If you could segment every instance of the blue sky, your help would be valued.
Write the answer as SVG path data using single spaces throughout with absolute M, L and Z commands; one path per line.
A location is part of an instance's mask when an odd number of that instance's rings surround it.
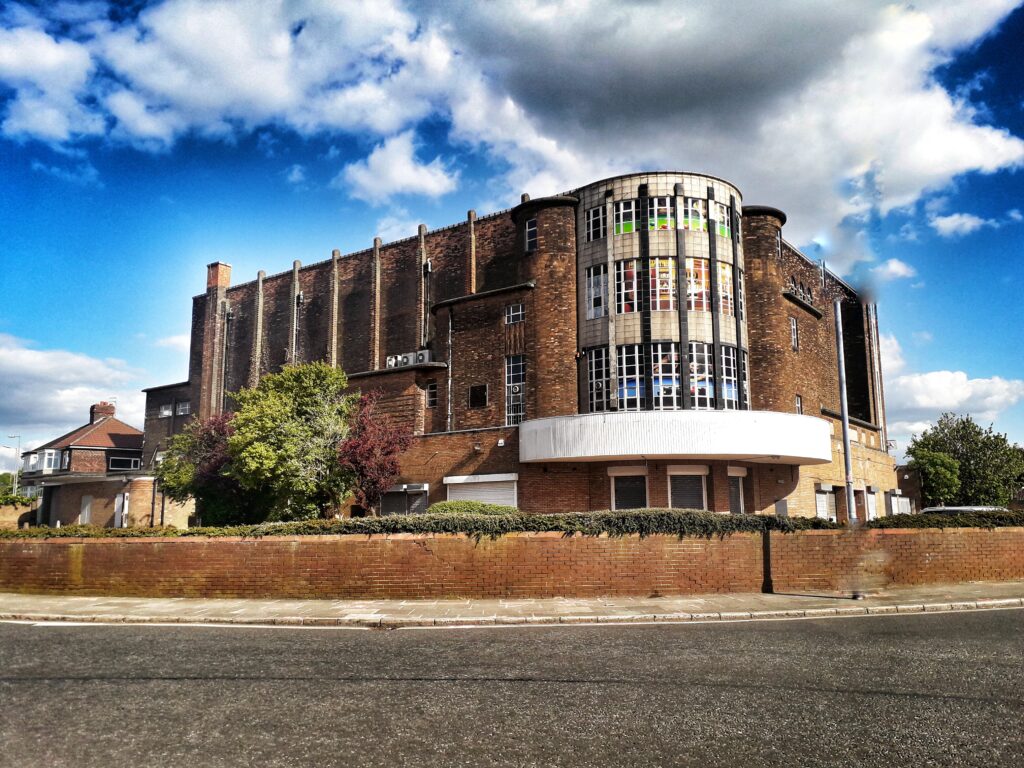
M 722 9 L 705 3 L 509 2 L 487 7 L 461 0 L 441 3 L 302 0 L 242 3 L 169 0 L 151 3 L 60 2 L 0 4 L 0 387 L 0 442 L 14 432 L 29 446 L 84 421 L 90 402 L 114 396 L 125 419 L 141 423 L 142 387 L 184 379 L 191 296 L 203 290 L 207 262 L 231 262 L 236 281 L 329 257 L 332 247 L 347 252 L 414 233 L 417 223 L 440 226 L 513 204 L 524 191 L 539 197 L 615 173 L 662 168 L 708 172 L 736 182 L 747 202 L 778 206 L 789 214 L 785 237 L 859 285 L 872 285 L 880 303 L 890 423 L 900 445 L 944 411 L 968 412 L 1024 443 L 1024 328 L 1018 318 L 1024 279 L 1019 247 L 1024 229 L 1024 67 L 1016 50 L 1024 36 L 1024 11 L 1002 0 L 829 4 L 781 0 Z M 0 466 L 9 466 L 13 451 L 0 448 Z

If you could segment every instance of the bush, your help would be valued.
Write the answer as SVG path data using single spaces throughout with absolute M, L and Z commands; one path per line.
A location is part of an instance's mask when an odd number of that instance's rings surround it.
M 513 506 L 507 506 L 475 501 L 463 500 L 461 501 L 446 501 L 437 503 L 430 506 L 427 511 L 428 514 L 444 514 L 448 515 L 457 514 L 502 515 L 518 514 L 519 510 Z
M 981 528 L 1012 527 L 1024 527 L 1024 512 L 1016 511 L 989 511 L 953 515 L 941 514 L 897 515 L 880 518 L 865 523 L 864 527 L 870 529 L 950 528 L 964 527 Z
M 32 505 L 34 501 L 31 497 L 24 496 L 8 493 L 0 493 L 0 506 L 23 506 L 27 507 Z
M 458 534 L 495 538 L 509 533 L 526 532 L 556 532 L 589 536 L 674 535 L 679 537 L 720 538 L 736 533 L 772 531 L 789 532 L 808 529 L 832 529 L 840 527 L 828 521 L 814 518 L 783 518 L 755 515 L 726 515 L 703 511 L 668 509 L 641 510 L 556 514 L 476 514 L 451 512 L 334 520 L 323 519 L 227 527 L 207 527 L 183 529 L 163 528 L 136 528 L 114 529 L 91 526 L 68 526 L 60 528 L 35 528 L 0 532 L 0 538 L 125 537 L 137 538 L 174 536 L 195 537 L 216 537 L 233 536 L 251 538 L 278 536 L 356 534 L 424 533 Z

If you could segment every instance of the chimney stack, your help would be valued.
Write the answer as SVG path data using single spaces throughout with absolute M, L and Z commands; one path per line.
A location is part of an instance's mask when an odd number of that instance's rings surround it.
M 226 288 L 230 287 L 231 271 L 231 265 L 221 262 L 215 262 L 208 265 L 207 289 L 214 288 Z
M 115 404 L 104 401 L 95 404 L 90 407 L 90 423 L 96 423 L 100 418 L 114 417 L 116 410 Z

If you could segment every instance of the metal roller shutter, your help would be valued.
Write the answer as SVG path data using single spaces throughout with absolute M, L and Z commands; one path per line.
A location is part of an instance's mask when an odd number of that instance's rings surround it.
M 617 476 L 612 478 L 614 485 L 614 501 L 615 509 L 637 509 L 646 507 L 647 503 L 646 484 L 647 476 Z
M 447 486 L 448 490 L 448 500 L 454 501 L 459 500 L 465 500 L 478 501 L 495 504 L 512 506 L 516 506 L 516 481 L 499 481 L 497 482 L 471 482 L 451 484 Z
M 670 475 L 670 481 L 671 499 L 670 503 L 673 508 L 692 509 L 705 509 L 704 492 L 704 477 L 700 475 Z

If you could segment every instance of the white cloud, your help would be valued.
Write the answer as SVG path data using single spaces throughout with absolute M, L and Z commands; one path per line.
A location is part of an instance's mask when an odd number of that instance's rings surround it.
M 407 238 L 417 234 L 420 222 L 416 221 L 404 208 L 393 209 L 390 214 L 379 219 L 376 224 L 376 231 L 381 240 L 386 243 Z
M 285 173 L 285 179 L 289 184 L 296 185 L 302 185 L 306 180 L 306 171 L 303 165 L 299 164 L 294 164 L 289 167 Z
M 34 159 L 30 164 L 33 171 L 46 174 L 67 182 L 82 186 L 95 186 L 100 188 L 104 186 L 100 179 L 98 170 L 90 163 L 84 162 L 72 168 L 48 165 Z
M 966 213 L 955 213 L 947 215 L 931 217 L 929 223 L 940 236 L 950 238 L 970 234 L 984 227 L 998 227 L 998 222 L 991 219 L 984 219 L 975 215 Z
M 1008 219 L 1013 222 L 1019 222 L 1024 221 L 1024 216 L 1019 209 L 1014 208 L 1009 210 L 1007 214 Z
M 376 204 L 387 202 L 394 194 L 420 194 L 436 198 L 455 189 L 459 175 L 457 171 L 448 171 L 439 156 L 427 164 L 420 163 L 416 158 L 412 131 L 407 131 L 390 138 L 374 149 L 366 159 L 347 165 L 332 182 L 332 187 L 348 186 L 351 196 Z
M 913 339 L 919 344 L 926 344 L 930 343 L 934 340 L 933 333 L 926 331 L 917 331 L 912 334 Z
M 890 258 L 880 265 L 869 270 L 878 280 L 887 281 L 900 278 L 910 278 L 916 276 L 916 269 L 910 265 L 896 258 Z
M 895 335 L 891 334 L 879 334 L 879 349 L 883 374 L 886 379 L 902 371 L 905 366 L 905 361 L 902 354 L 902 349 Z
M 190 348 L 191 338 L 189 334 L 179 334 L 158 339 L 154 342 L 155 346 L 163 348 L 170 348 L 179 351 L 187 352 Z
M 118 417 L 127 422 L 141 428 L 144 414 L 144 397 L 138 386 L 139 372 L 131 369 L 122 361 L 114 359 L 101 359 L 65 350 L 46 350 L 33 348 L 27 341 L 0 333 L 0 389 L 4 394 L 0 401 L 0 430 L 4 434 L 21 434 L 24 448 L 30 448 L 56 437 L 86 422 L 90 404 L 116 397 Z

